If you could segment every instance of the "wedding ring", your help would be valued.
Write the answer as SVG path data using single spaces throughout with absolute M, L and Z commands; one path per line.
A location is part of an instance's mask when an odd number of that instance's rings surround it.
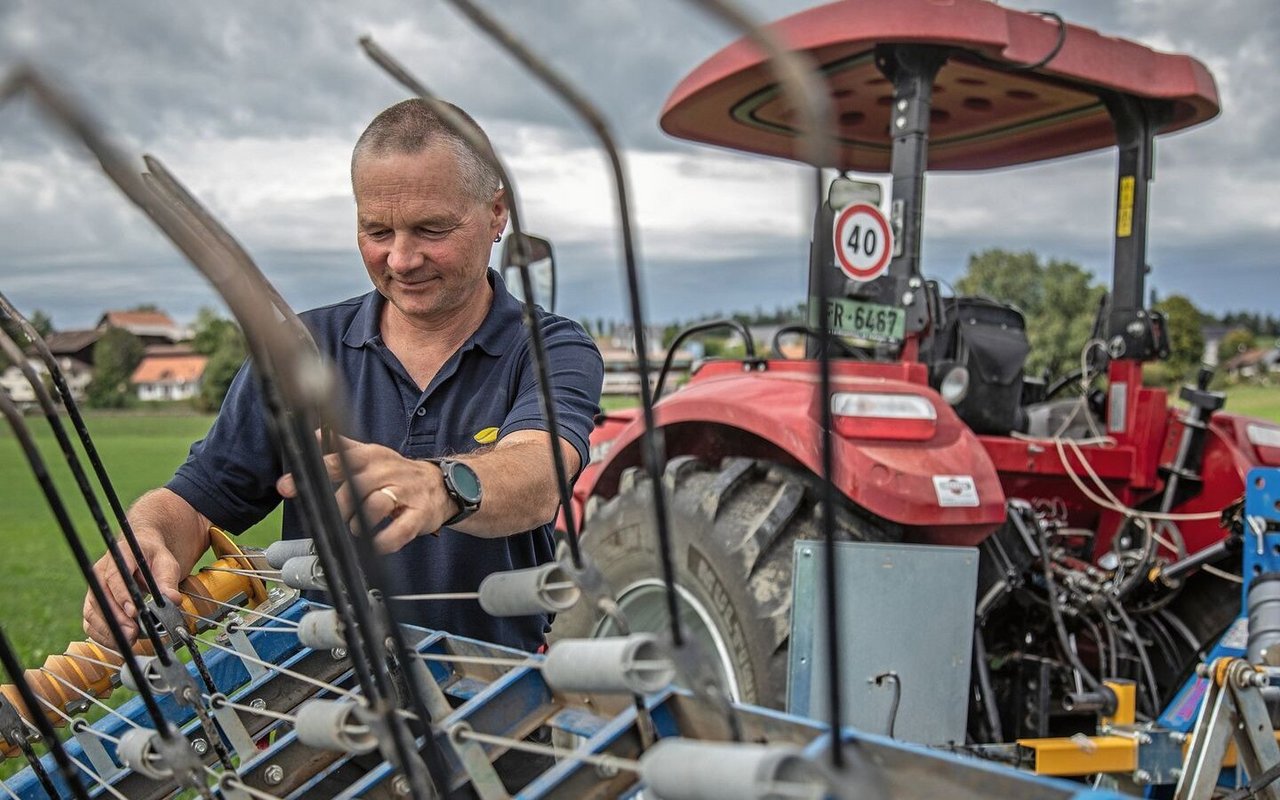
M 393 511 L 399 509 L 402 505 L 398 498 L 391 488 L 383 486 L 378 491 L 387 496 L 393 502 Z

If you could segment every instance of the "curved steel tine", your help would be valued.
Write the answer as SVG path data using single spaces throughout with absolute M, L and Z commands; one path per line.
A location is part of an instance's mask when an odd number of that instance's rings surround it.
M 560 428 L 555 408 L 545 344 L 541 330 L 535 322 L 532 311 L 533 286 L 528 267 L 529 262 L 515 182 L 505 164 L 483 135 L 450 104 L 441 100 L 370 37 L 360 38 L 360 44 L 370 58 L 399 82 L 431 106 L 444 122 L 459 135 L 465 137 L 476 152 L 483 154 L 498 174 L 506 192 L 514 241 L 515 259 L 520 272 L 524 297 L 524 321 L 530 337 L 537 376 L 540 400 L 552 443 L 552 461 L 566 527 L 566 541 L 575 568 L 581 569 L 583 565 L 567 467 L 560 446 Z
M 110 179 L 135 203 L 214 285 L 239 320 L 263 377 L 273 377 L 284 405 L 275 411 L 300 411 L 296 414 L 279 413 L 277 427 L 283 441 L 292 441 L 291 451 L 302 458 L 294 462 L 303 486 L 325 487 L 304 503 L 318 528 L 338 542 L 337 551 L 350 540 L 327 482 L 320 449 L 309 428 L 298 427 L 316 416 L 307 409 L 320 409 L 322 421 L 337 421 L 335 383 L 317 358 L 278 334 L 268 291 L 258 282 L 254 291 L 249 290 L 255 276 L 237 271 L 235 257 L 214 235 L 192 228 L 192 215 L 177 209 L 168 193 L 156 193 L 75 103 L 32 69 L 18 70 L 16 84 L 29 89 L 45 109 L 90 149 Z M 362 637 L 353 651 L 364 650 L 374 668 L 367 687 L 371 704 L 382 707 L 393 742 L 397 764 L 409 776 L 416 795 L 424 798 L 432 792 L 403 719 L 384 703 L 393 690 L 380 657 L 382 638 L 363 591 L 348 596 L 358 619 L 350 635 Z M 359 568 L 349 561 L 345 565 L 330 563 L 331 574 L 341 577 L 359 574 Z M 427 736 L 427 751 L 435 752 L 434 740 Z M 371 678 L 377 678 L 383 691 L 378 691 Z M 363 659 L 353 657 L 353 664 L 360 665 Z
M 801 111 L 803 122 L 801 151 L 805 161 L 815 168 L 815 208 L 823 202 L 822 167 L 835 165 L 836 138 L 830 98 L 814 64 L 806 57 L 788 50 L 774 34 L 760 25 L 730 0 L 688 0 L 750 39 L 766 56 L 785 93 L 790 96 L 793 107 Z M 820 503 L 824 544 L 826 555 L 824 568 L 828 659 L 830 718 L 833 732 L 831 757 L 833 766 L 841 770 L 845 763 L 841 730 L 841 688 L 836 676 L 841 675 L 839 612 L 840 607 L 835 552 L 835 487 L 832 480 L 833 456 L 830 347 L 824 345 L 828 333 L 824 332 L 824 344 L 819 354 L 819 373 L 822 481 Z M 819 280 L 817 306 L 825 309 L 827 301 L 826 282 Z
M 623 157 L 616 144 L 608 122 L 594 105 L 545 62 L 530 51 L 496 21 L 468 0 L 448 0 L 452 5 L 507 50 L 536 77 L 555 92 L 591 129 L 608 155 L 617 196 L 619 221 L 624 259 L 624 268 L 639 376 L 644 428 L 642 435 L 642 458 L 652 486 L 652 497 L 663 573 L 672 643 L 678 648 L 685 644 L 678 607 L 667 500 L 662 474 L 665 461 L 661 432 L 655 422 L 652 392 L 648 378 L 650 370 L 644 321 L 645 317 L 637 267 L 635 238 L 632 227 L 628 186 Z

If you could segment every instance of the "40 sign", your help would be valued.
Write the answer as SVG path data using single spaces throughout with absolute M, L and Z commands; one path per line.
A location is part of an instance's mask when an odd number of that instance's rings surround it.
M 852 280 L 863 282 L 873 280 L 885 272 L 893 253 L 892 229 L 883 213 L 875 206 L 863 202 L 845 207 L 837 216 L 834 226 L 834 250 L 839 268 Z

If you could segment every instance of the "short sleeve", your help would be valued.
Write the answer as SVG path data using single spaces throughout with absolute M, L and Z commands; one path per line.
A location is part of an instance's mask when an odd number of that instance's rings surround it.
M 571 320 L 552 315 L 544 315 L 540 322 L 546 349 L 556 417 L 561 437 L 575 447 L 579 455 L 580 470 L 589 463 L 589 437 L 600 409 L 599 404 L 603 379 L 603 362 L 596 345 L 581 326 Z M 526 335 L 521 352 L 518 388 L 514 403 L 499 432 L 499 438 L 520 430 L 547 430 L 548 426 L 541 407 L 536 364 L 533 358 L 531 342 Z
M 206 436 L 192 445 L 187 458 L 166 486 L 184 499 L 214 524 L 232 532 L 242 532 L 263 519 L 282 499 L 275 489 L 275 482 L 283 472 L 280 456 L 269 435 L 260 384 L 247 361 L 234 378 L 216 420 Z

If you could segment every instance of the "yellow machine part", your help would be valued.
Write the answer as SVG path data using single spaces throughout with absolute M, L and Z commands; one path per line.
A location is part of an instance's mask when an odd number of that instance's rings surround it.
M 1034 770 L 1036 774 L 1056 776 L 1079 776 L 1100 773 L 1132 772 L 1138 766 L 1138 743 L 1133 737 L 1109 736 L 1084 736 L 1017 740 L 1018 744 L 1033 751 L 1035 755 Z

